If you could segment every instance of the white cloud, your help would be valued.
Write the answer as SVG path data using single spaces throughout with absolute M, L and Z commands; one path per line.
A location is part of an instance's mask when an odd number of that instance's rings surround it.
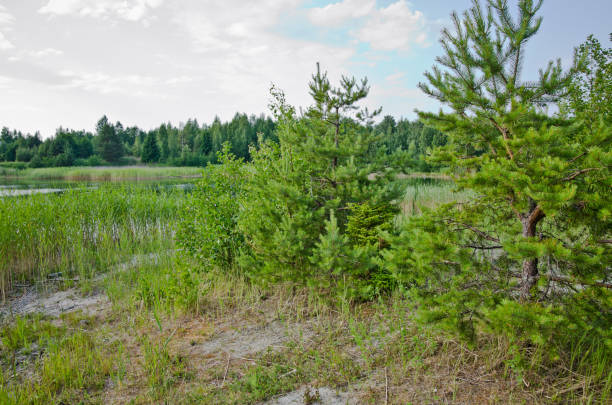
M 8 77 L 5 77 L 0 75 L 0 89 L 7 89 L 12 81 L 12 79 Z
M 99 72 L 76 72 L 69 70 L 63 70 L 59 74 L 68 80 L 68 84 L 59 86 L 69 88 L 76 88 L 87 91 L 96 92 L 101 94 L 118 93 L 123 93 L 128 94 L 133 90 L 132 86 L 139 88 L 150 87 L 156 83 L 155 77 L 137 75 L 117 76 L 112 76 L 108 74 Z
M 399 0 L 385 8 L 379 9 L 368 19 L 364 26 L 359 29 L 355 32 L 355 36 L 363 42 L 369 43 L 372 48 L 378 50 L 408 50 L 413 44 L 426 45 L 427 41 L 426 31 L 426 20 L 422 12 L 418 11 L 412 11 L 405 0 Z
M 405 0 L 397 0 L 386 7 L 376 8 L 376 0 L 344 0 L 340 2 L 309 10 L 308 15 L 310 21 L 316 25 L 330 27 L 349 23 L 357 28 L 351 30 L 350 34 L 359 41 L 370 45 L 372 49 L 387 51 L 396 50 L 405 51 L 415 44 L 423 46 L 427 45 L 427 37 L 426 33 L 428 22 L 421 11 L 411 11 L 410 4 Z
M 41 50 L 35 51 L 29 51 L 28 54 L 33 57 L 36 58 L 42 58 L 50 56 L 59 56 L 63 55 L 63 51 L 53 48 L 46 48 Z
M 228 120 L 238 111 L 250 113 L 267 112 L 269 86 L 273 82 L 286 92 L 288 101 L 297 106 L 311 105 L 307 84 L 318 62 L 330 73 L 330 80 L 336 84 L 341 74 L 369 75 L 396 56 L 372 48 L 365 52 L 360 51 L 358 33 L 390 20 L 388 3 L 374 0 L 330 0 L 337 3 L 326 9 L 315 25 L 322 27 L 341 22 L 343 31 L 350 33 L 352 41 L 341 44 L 326 40 L 325 35 L 306 36 L 312 27 L 305 18 L 316 18 L 303 6 L 310 3 L 305 0 L 158 0 L 38 0 L 39 12 L 23 21 L 15 8 L 20 24 L 13 23 L 14 32 L 0 29 L 18 48 L 1 56 L 14 58 L 0 68 L 1 74 L 12 82 L 0 84 L 15 92 L 5 124 L 21 128 L 42 129 L 48 135 L 59 125 L 90 127 L 103 112 L 122 121 L 150 127 L 169 120 L 176 122 L 192 117 L 208 122 L 216 115 Z M 374 86 L 371 98 L 363 102 L 369 106 L 390 105 L 384 100 L 408 80 L 384 81 L 389 90 L 388 94 Z M 40 107 L 45 111 L 34 118 L 23 110 L 26 105 Z M 156 24 L 145 31 L 141 26 L 156 17 Z M 389 70 L 381 70 L 387 74 L 405 70 L 398 65 Z M 407 9 L 407 4 L 398 0 L 390 0 L 398 4 Z M 125 24 L 120 21 L 138 21 L 138 24 Z
M 114 17 L 129 21 L 139 21 L 148 22 L 145 18 L 150 11 L 160 6 L 164 0 L 49 0 L 47 4 L 40 8 L 38 11 L 43 14 L 58 15 L 77 15 L 98 18 L 105 18 Z
M 148 75 L 131 74 L 125 75 L 113 75 L 101 72 L 85 72 L 81 71 L 77 72 L 70 70 L 62 70 L 58 74 L 65 79 L 67 83 L 63 84 L 58 84 L 57 87 L 67 89 L 78 89 L 89 92 L 92 92 L 104 95 L 115 94 L 120 94 L 125 96 L 166 98 L 166 94 L 163 94 L 164 86 L 172 86 L 194 82 L 196 78 L 184 75 L 166 78 Z
M 312 24 L 323 26 L 336 26 L 350 19 L 365 17 L 373 11 L 376 7 L 376 0 L 344 0 L 338 3 L 333 3 L 322 7 L 309 9 L 308 16 Z
M 353 48 L 333 46 L 306 39 L 298 39 L 284 36 L 274 30 L 277 25 L 288 13 L 292 13 L 302 0 L 244 2 L 240 0 L 227 0 L 223 3 L 207 2 L 204 7 L 195 2 L 191 3 L 197 5 L 188 12 L 178 11 L 174 19 L 175 25 L 185 32 L 191 41 L 193 50 L 201 56 L 205 62 L 199 69 L 212 89 L 225 101 L 223 108 L 255 111 L 265 109 L 262 99 L 268 94 L 268 88 L 271 81 L 286 91 L 293 103 L 300 104 L 308 103 L 306 84 L 318 61 L 335 76 L 346 72 L 347 65 L 354 52 Z
M 63 51 L 55 48 L 44 48 L 46 49 L 34 50 L 22 50 L 12 55 L 7 58 L 9 62 L 15 62 L 23 60 L 31 60 L 42 59 L 51 57 L 55 57 L 63 55 Z
M 12 24 L 15 20 L 15 18 L 4 6 L 0 5 L 0 26 L 4 25 L 8 25 Z
M 386 76 L 385 79 L 386 81 L 391 82 L 396 82 L 401 80 L 405 75 L 405 73 L 403 72 L 399 72 Z
M 14 48 L 14 45 L 6 38 L 2 32 L 0 32 L 0 50 L 3 51 L 9 50 Z
M 14 16 L 7 10 L 5 6 L 0 5 L 0 51 L 5 51 L 10 50 L 14 48 L 14 46 L 10 40 L 5 36 L 4 32 L 10 31 L 15 20 Z

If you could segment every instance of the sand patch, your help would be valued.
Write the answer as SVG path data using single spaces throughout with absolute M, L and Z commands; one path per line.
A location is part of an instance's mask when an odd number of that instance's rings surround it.
M 92 315 L 104 309 L 109 305 L 109 301 L 106 295 L 102 293 L 96 293 L 92 295 L 82 296 L 78 289 L 72 288 L 67 290 L 54 292 L 48 295 L 41 294 L 33 289 L 28 290 L 18 297 L 11 300 L 0 308 L 0 317 L 13 316 L 23 316 L 28 314 L 37 313 L 54 317 L 58 317 L 64 313 L 80 311 L 87 315 Z
M 265 402 L 261 405 L 303 405 L 307 404 L 316 405 L 350 405 L 357 404 L 357 402 L 351 399 L 348 393 L 344 392 L 338 392 L 332 389 L 325 387 L 315 389 L 308 387 L 303 387 L 298 390 L 289 393 L 277 398 Z

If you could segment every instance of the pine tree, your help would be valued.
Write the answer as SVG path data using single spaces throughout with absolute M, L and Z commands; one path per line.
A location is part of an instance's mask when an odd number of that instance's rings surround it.
M 473 190 L 475 197 L 466 203 L 448 205 L 410 221 L 388 255 L 388 267 L 403 282 L 414 285 L 426 317 L 473 335 L 475 324 L 481 321 L 487 327 L 510 333 L 514 330 L 535 336 L 545 330 L 554 335 L 556 327 L 577 327 L 599 333 L 609 327 L 610 295 L 607 287 L 609 280 L 611 214 L 610 172 L 612 131 L 602 116 L 594 120 L 592 131 L 581 118 L 568 120 L 546 114 L 546 106 L 561 101 L 574 77 L 574 68 L 564 74 L 559 62 L 548 64 L 535 81 L 520 80 L 527 42 L 538 32 L 542 19 L 536 16 L 542 1 L 519 0 L 516 22 L 505 0 L 488 0 L 484 9 L 477 0 L 462 17 L 453 13 L 454 32 L 443 30 L 441 43 L 445 52 L 426 76 L 428 83 L 419 85 L 422 90 L 449 108 L 436 114 L 420 112 L 420 119 L 448 135 L 448 145 L 436 151 L 435 160 L 451 167 L 460 188 Z
M 160 161 L 160 153 L 159 148 L 157 144 L 157 137 L 155 136 L 155 132 L 152 131 L 147 134 L 142 149 L 142 153 L 141 158 L 142 162 L 147 163 L 154 163 Z
M 285 101 L 284 94 L 274 86 L 271 91 L 274 98 L 271 108 L 278 119 L 278 142 L 261 142 L 258 149 L 251 148 L 252 164 L 251 175 L 247 183 L 248 197 L 242 204 L 238 225 L 245 235 L 248 245 L 252 247 L 251 255 L 243 257 L 243 266 L 260 279 L 275 280 L 295 280 L 315 286 L 344 288 L 361 296 L 372 293 L 367 284 L 374 272 L 371 259 L 377 250 L 358 249 L 351 244 L 342 243 L 338 246 L 350 260 L 335 261 L 329 257 L 328 241 L 339 239 L 348 240 L 345 234 L 348 215 L 351 211 L 352 203 L 368 202 L 374 205 L 388 205 L 397 195 L 397 190 L 390 186 L 394 171 L 384 163 L 373 160 L 373 148 L 379 137 L 367 126 L 374 114 L 358 107 L 358 103 L 367 96 L 369 90 L 366 79 L 359 83 L 353 78 L 342 78 L 339 88 L 332 87 L 326 75 L 318 69 L 312 77 L 310 88 L 314 103 L 301 118 Z M 328 265 L 330 261 L 343 264 L 332 271 Z M 332 230 L 343 235 L 328 235 Z M 371 179 L 371 173 L 379 173 L 375 178 Z
M 115 130 L 114 126 L 108 123 L 105 115 L 97 124 L 98 144 L 99 155 L 105 160 L 112 163 L 117 162 L 123 155 L 123 147 L 121 139 Z
M 160 144 L 161 145 L 160 154 L 158 157 L 157 161 L 161 161 L 166 162 L 170 156 L 169 141 L 168 136 L 169 138 L 168 131 L 166 125 L 161 125 L 158 131 L 158 135 Z

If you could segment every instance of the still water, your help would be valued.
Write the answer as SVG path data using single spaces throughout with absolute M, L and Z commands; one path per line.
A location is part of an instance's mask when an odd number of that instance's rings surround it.
M 20 196 L 36 194 L 60 193 L 69 189 L 78 189 L 85 190 L 99 187 L 101 185 L 109 182 L 97 181 L 52 180 L 22 180 L 11 178 L 4 178 L 0 177 L 0 197 Z M 169 188 L 180 188 L 189 191 L 194 187 L 195 181 L 187 181 L 184 179 L 152 179 L 154 180 L 122 181 L 113 181 L 112 184 L 136 184 L 154 187 Z

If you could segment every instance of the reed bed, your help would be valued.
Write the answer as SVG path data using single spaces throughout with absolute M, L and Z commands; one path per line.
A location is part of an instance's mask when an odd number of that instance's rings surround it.
M 0 176 L 7 176 L 30 180 L 65 180 L 88 181 L 108 181 L 145 180 L 171 178 L 192 178 L 201 177 L 202 168 L 196 167 L 158 167 L 140 166 L 106 167 L 64 167 L 42 168 L 27 169 L 19 171 L 12 169 L 6 169 L 0 172 Z
M 406 190 L 402 202 L 400 203 L 401 213 L 403 217 L 420 214 L 422 208 L 434 208 L 442 204 L 454 201 L 461 202 L 466 201 L 474 195 L 467 191 L 457 191 L 454 183 L 450 180 L 446 179 L 424 178 L 406 178 L 401 181 L 405 184 Z
M 62 273 L 54 278 L 90 277 L 114 264 L 135 254 L 166 250 L 173 247 L 173 235 L 177 218 L 183 210 L 186 200 L 185 191 L 177 189 L 167 189 L 133 185 L 106 185 L 96 189 L 68 190 L 60 194 L 37 194 L 29 196 L 0 198 L 0 288 L 3 300 L 7 292 L 17 283 L 30 283 L 47 279 L 51 273 Z

